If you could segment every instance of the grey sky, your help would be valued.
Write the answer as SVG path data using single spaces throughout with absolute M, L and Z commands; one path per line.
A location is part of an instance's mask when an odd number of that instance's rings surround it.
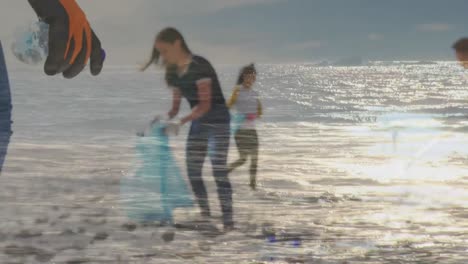
M 357 55 L 372 59 L 452 59 L 450 46 L 455 39 L 468 34 L 468 19 L 464 13 L 468 8 L 468 1 L 460 0 L 443 1 L 437 0 L 394 0 L 390 1 L 378 0 L 77 0 L 86 12 L 93 27 L 101 39 L 108 54 L 108 65 L 134 65 L 145 60 L 150 51 L 154 35 L 165 26 L 174 26 L 181 30 L 194 52 L 204 56 L 216 63 L 283 62 L 308 61 Z M 15 29 L 23 26 L 34 20 L 35 16 L 26 0 L 1 0 L 0 17 L 0 38 L 6 47 L 10 45 Z M 7 60 L 11 63 L 18 63 L 7 50 Z

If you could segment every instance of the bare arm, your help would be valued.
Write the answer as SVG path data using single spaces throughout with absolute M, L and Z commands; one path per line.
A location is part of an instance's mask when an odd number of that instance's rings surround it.
M 238 96 L 239 92 L 239 88 L 237 85 L 234 89 L 232 94 L 230 98 L 227 103 L 227 107 L 229 108 L 233 108 L 231 107 L 236 103 Z
M 198 100 L 199 102 L 197 106 L 193 108 L 192 112 L 187 116 L 181 119 L 181 123 L 182 125 L 190 121 L 197 119 L 201 117 L 205 114 L 211 109 L 211 105 L 212 89 L 211 79 L 204 79 L 197 82 L 198 94 Z
M 259 118 L 262 117 L 263 113 L 263 108 L 261 103 L 259 99 L 257 99 L 257 115 Z
M 170 111 L 168 114 L 169 118 L 171 119 L 175 117 L 179 112 L 181 101 L 181 93 L 179 89 L 177 88 L 173 88 L 173 95 L 172 106 Z

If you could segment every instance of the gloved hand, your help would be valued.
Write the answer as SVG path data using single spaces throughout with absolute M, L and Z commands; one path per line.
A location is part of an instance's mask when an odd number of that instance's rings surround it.
M 173 136 L 177 136 L 179 133 L 180 128 L 182 125 L 180 121 L 170 121 L 166 123 L 168 124 L 167 125 L 165 130 L 166 134 L 166 135 Z
M 250 114 L 246 114 L 246 119 L 249 121 L 255 121 L 253 120 L 257 119 L 257 114 L 253 113 L 248 113 Z
M 92 75 L 97 75 L 101 72 L 105 58 L 105 53 L 101 46 L 100 41 L 94 33 L 90 26 L 85 14 L 74 0 L 28 0 L 30 4 L 40 19 L 49 25 L 49 54 L 44 66 L 44 70 L 47 75 L 54 75 L 60 73 L 66 78 L 72 78 L 79 74 L 84 68 L 90 58 L 90 68 Z

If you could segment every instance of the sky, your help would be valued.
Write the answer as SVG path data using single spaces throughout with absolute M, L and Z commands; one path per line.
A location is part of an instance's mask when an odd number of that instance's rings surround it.
M 253 62 L 262 63 L 279 63 L 308 62 L 326 59 L 332 60 L 355 56 L 370 60 L 453 60 L 452 43 L 462 36 L 468 36 L 468 1 L 464 0 L 251 0 L 76 0 L 86 13 L 91 24 L 102 41 L 108 55 L 108 65 L 134 65 L 144 62 L 149 55 L 156 32 L 168 26 L 174 26 L 182 32 L 193 52 L 206 57 L 214 63 L 232 64 Z M 0 38 L 7 48 L 11 45 L 14 32 L 34 21 L 35 15 L 26 0 L 0 0 Z M 18 63 L 7 50 L 7 62 Z

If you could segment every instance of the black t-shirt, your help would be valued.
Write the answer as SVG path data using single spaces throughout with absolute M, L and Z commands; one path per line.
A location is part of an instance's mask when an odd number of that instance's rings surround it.
M 205 115 L 210 116 L 216 115 L 219 117 L 224 116 L 225 112 L 228 113 L 225 100 L 217 74 L 209 61 L 202 57 L 193 55 L 192 60 L 185 74 L 180 76 L 175 73 L 172 74 L 168 80 L 168 85 L 179 89 L 183 97 L 186 98 L 192 109 L 199 104 L 198 95 L 198 88 L 197 83 L 201 81 L 211 80 L 211 110 Z

